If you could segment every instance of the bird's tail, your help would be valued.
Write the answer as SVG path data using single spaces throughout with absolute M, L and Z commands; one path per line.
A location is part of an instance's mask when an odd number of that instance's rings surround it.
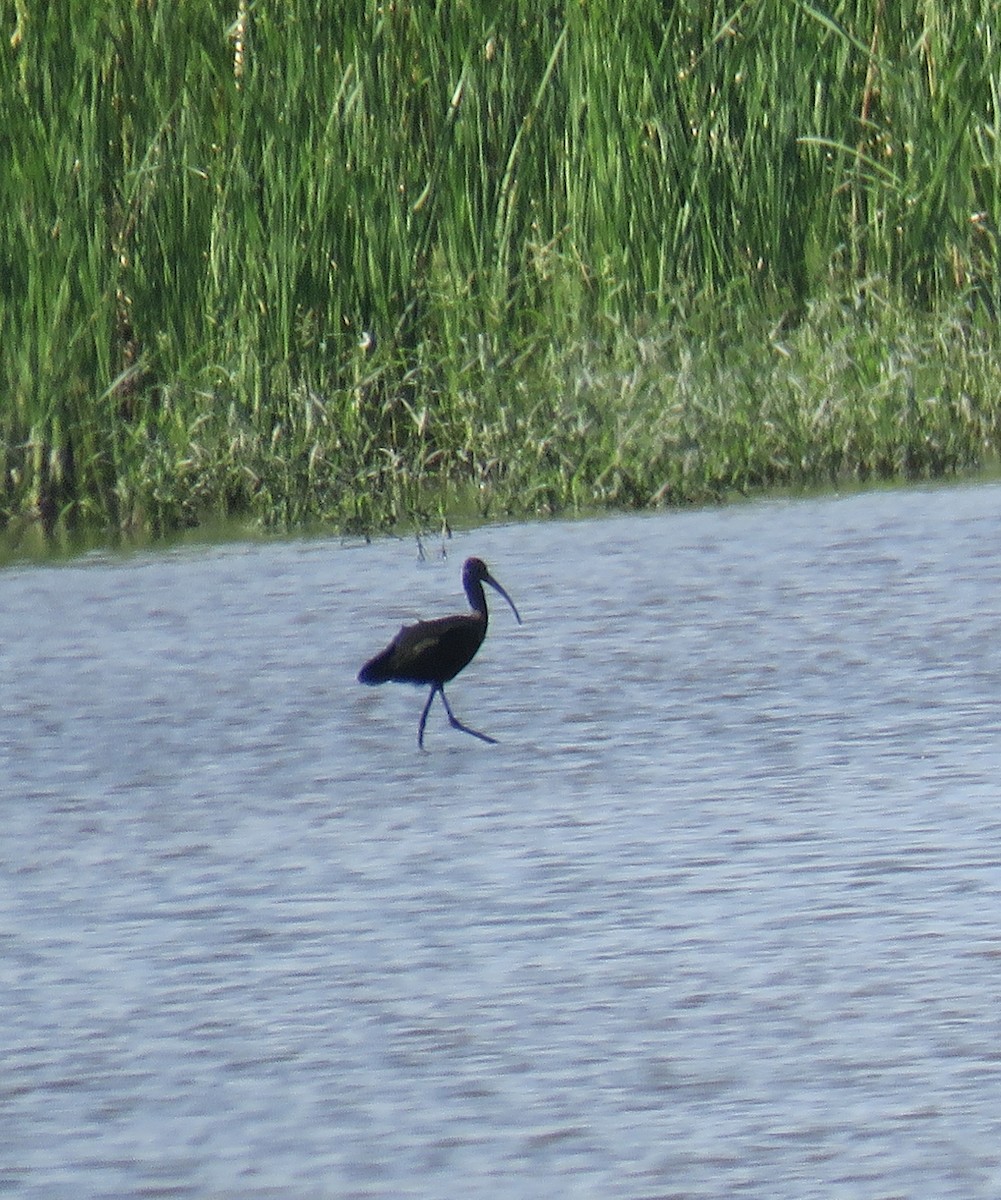
M 388 652 L 383 652 L 370 660 L 362 667 L 358 675 L 359 683 L 374 685 L 386 682 L 391 678 L 390 661 L 390 656 Z

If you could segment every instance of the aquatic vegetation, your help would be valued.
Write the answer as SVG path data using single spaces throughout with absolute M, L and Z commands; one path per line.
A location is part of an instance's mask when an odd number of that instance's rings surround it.
M 68 537 L 81 530 L 168 532 L 227 515 L 281 528 L 321 522 L 365 532 L 404 522 L 696 501 L 768 486 L 946 474 L 996 457 L 998 370 L 999 17 L 987 0 L 915 8 L 890 0 L 851 0 L 824 8 L 772 0 L 736 8 L 719 4 L 451 5 L 444 21 L 434 5 L 343 3 L 332 16 L 303 0 L 281 5 L 113 3 L 64 9 L 24 2 L 0 59 L 0 120 L 9 166 L 0 176 L 0 396 L 0 524 Z

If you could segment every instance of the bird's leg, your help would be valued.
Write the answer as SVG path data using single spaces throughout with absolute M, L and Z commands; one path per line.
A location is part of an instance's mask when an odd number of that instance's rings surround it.
M 432 685 L 429 695 L 420 717 L 418 729 L 418 746 L 422 750 L 424 733 L 427 717 L 436 692 L 440 690 L 438 685 Z
M 496 739 L 469 727 L 460 722 L 455 716 L 446 698 L 443 687 L 437 688 L 440 694 L 450 722 L 453 728 L 471 735 L 489 744 L 496 744 Z

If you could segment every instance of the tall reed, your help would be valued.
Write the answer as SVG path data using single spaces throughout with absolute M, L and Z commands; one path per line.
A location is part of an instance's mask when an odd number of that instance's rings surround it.
M 698 338 L 713 308 L 729 314 L 710 331 L 720 355 L 756 310 L 792 329 L 809 312 L 840 313 L 832 298 L 879 293 L 872 320 L 892 307 L 955 314 L 958 301 L 974 324 L 996 314 L 1000 51 L 997 7 L 985 0 L 910 5 L 898 0 L 728 3 L 452 3 L 160 3 L 150 0 L 50 5 L 21 0 L 15 33 L 0 55 L 0 127 L 6 166 L 0 173 L 0 519 L 39 517 L 47 530 L 85 525 L 165 531 L 215 513 L 244 513 L 281 525 L 319 518 L 364 529 L 443 505 L 448 487 L 483 496 L 533 458 L 543 411 L 569 429 L 594 429 L 574 374 L 605 379 L 612 408 L 631 369 L 622 349 L 663 344 L 642 330 L 676 325 Z M 650 502 L 647 485 L 607 489 L 630 443 L 628 414 L 611 415 L 554 486 L 543 457 L 527 494 L 560 503 Z M 556 404 L 531 389 L 559 379 L 570 389 Z M 841 471 L 865 470 L 862 447 L 842 457 Z M 756 342 L 764 362 L 776 354 L 766 336 Z M 626 474 L 645 479 L 650 465 L 637 461 Z M 364 332 L 376 335 L 372 353 L 358 346 Z

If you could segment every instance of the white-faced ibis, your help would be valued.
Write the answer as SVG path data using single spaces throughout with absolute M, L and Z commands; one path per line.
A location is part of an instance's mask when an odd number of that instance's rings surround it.
M 418 729 L 418 745 L 422 748 L 426 720 L 435 695 L 440 694 L 451 726 L 493 745 L 496 740 L 463 724 L 455 716 L 445 695 L 444 684 L 450 681 L 472 660 L 485 638 L 488 622 L 488 613 L 483 584 L 488 583 L 508 602 L 519 624 L 522 620 L 512 600 L 481 559 L 473 557 L 466 560 L 462 573 L 463 586 L 473 611 L 403 626 L 388 647 L 362 667 L 357 679 L 364 684 L 379 684 L 390 681 L 430 686 L 430 692 L 420 717 Z

